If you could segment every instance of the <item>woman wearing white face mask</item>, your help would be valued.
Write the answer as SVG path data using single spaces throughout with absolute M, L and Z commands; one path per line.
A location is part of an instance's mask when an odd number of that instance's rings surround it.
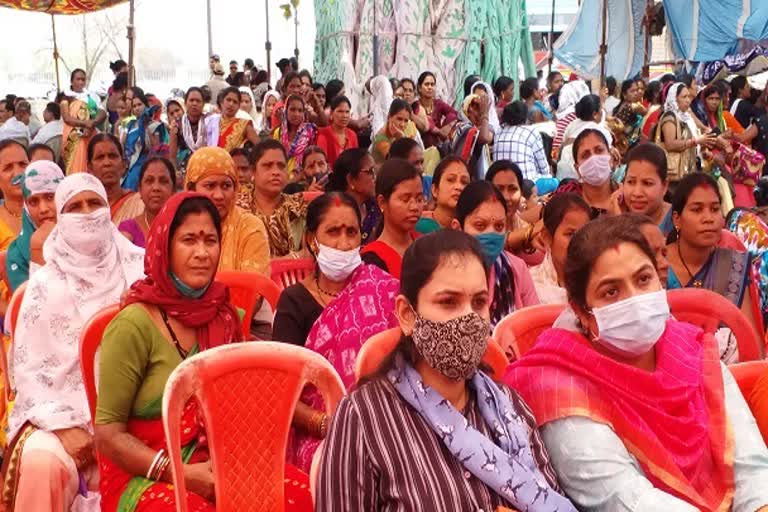
M 378 267 L 362 263 L 360 256 L 361 237 L 360 214 L 355 201 L 348 195 L 341 193 L 328 193 L 312 201 L 308 207 L 305 244 L 317 260 L 316 270 L 303 281 L 284 290 L 277 307 L 273 330 L 273 339 L 305 346 L 321 354 L 333 364 L 348 389 L 354 384 L 354 364 L 358 350 L 368 338 L 397 324 L 394 312 L 394 301 L 398 288 L 398 282 Z M 294 438 L 295 443 L 289 450 L 289 461 L 308 472 L 315 449 L 327 431 L 328 423 L 320 395 L 314 390 L 304 393 L 294 421 L 301 435 Z
M 572 149 L 576 171 L 581 181 L 581 194 L 585 201 L 599 214 L 617 214 L 621 213 L 617 203 L 618 194 L 613 194 L 617 186 L 611 179 L 613 164 L 609 141 L 604 130 L 594 123 L 590 123 L 576 136 Z
M 98 179 L 88 173 L 78 173 L 61 180 L 54 197 L 58 220 L 43 246 L 44 264 L 28 281 L 9 358 L 10 374 L 16 390 L 16 402 L 9 419 L 9 455 L 15 462 L 6 474 L 6 483 L 16 494 L 5 503 L 7 510 L 23 510 L 99 510 L 98 497 L 88 491 L 96 488 L 98 476 L 89 411 L 79 364 L 79 336 L 84 323 L 95 313 L 106 306 L 118 303 L 123 292 L 143 276 L 144 250 L 135 246 L 119 233 L 111 220 L 106 191 Z
M 531 407 L 541 427 L 542 434 L 561 484 L 578 508 L 600 512 L 662 510 L 666 512 L 730 510 L 736 512 L 768 511 L 768 452 L 736 382 L 720 360 L 716 342 L 697 327 L 671 319 L 666 297 L 656 270 L 655 255 L 631 219 L 621 216 L 602 218 L 583 227 L 570 242 L 564 279 L 572 312 L 563 316 L 537 339 L 535 347 L 509 369 L 504 381 L 518 390 Z

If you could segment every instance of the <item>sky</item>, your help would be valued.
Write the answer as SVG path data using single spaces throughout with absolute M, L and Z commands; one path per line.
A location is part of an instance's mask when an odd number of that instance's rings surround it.
M 175 70 L 178 76 L 186 78 L 192 73 L 203 74 L 207 71 L 206 0 L 136 0 L 135 26 L 136 32 L 137 63 L 144 61 L 152 62 L 153 71 Z M 47 14 L 0 8 L 0 93 L 5 94 L 7 89 L 19 84 L 13 75 L 53 71 L 51 19 Z M 231 59 L 238 60 L 241 66 L 244 59 L 251 56 L 257 64 L 266 65 L 265 38 L 265 2 L 261 0 L 212 0 L 213 51 L 220 54 L 225 67 Z M 286 21 L 279 6 L 288 0 L 268 0 L 273 73 L 277 72 L 274 64 L 279 58 L 292 56 L 294 47 L 294 20 Z M 82 65 L 82 16 L 57 16 L 56 23 L 59 50 L 71 68 Z M 301 0 L 299 7 L 299 46 L 301 67 L 311 67 L 315 35 L 314 14 L 312 0 Z M 105 14 L 116 24 L 122 25 L 128 21 L 128 3 L 98 13 L 85 15 L 89 32 L 89 45 L 95 45 Z M 97 80 L 103 82 L 112 78 L 107 63 L 119 57 L 115 49 L 110 47 L 102 60 Z M 125 29 L 121 27 L 115 40 L 126 62 L 128 53 Z M 68 85 L 68 75 L 62 65 L 61 71 L 62 85 Z M 180 82 L 179 86 L 191 86 Z

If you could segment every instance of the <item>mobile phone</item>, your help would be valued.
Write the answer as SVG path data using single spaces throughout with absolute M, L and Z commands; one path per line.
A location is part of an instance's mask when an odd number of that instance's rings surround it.
M 320 177 L 316 177 L 316 184 L 320 186 L 324 186 L 328 183 L 329 179 L 330 173 L 326 173 Z

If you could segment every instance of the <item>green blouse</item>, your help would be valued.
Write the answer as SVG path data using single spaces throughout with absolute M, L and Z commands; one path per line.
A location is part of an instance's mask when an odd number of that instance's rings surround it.
M 172 372 L 183 361 L 173 343 L 169 341 L 167 333 L 160 330 L 144 307 L 135 303 L 123 309 L 106 328 L 100 348 L 98 394 L 95 424 L 127 423 L 130 418 L 156 419 L 161 416 L 162 397 L 165 386 Z M 196 344 L 188 355 L 194 355 L 198 349 Z
M 438 222 L 433 219 L 425 217 L 421 217 L 417 223 L 415 227 L 415 231 L 423 235 L 429 234 L 438 231 L 442 229 L 442 226 Z

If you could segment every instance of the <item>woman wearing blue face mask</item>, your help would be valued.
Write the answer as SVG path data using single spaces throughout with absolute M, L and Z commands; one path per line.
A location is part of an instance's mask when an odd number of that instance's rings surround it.
M 768 510 L 768 450 L 733 376 L 720 361 L 717 343 L 695 326 L 672 320 L 665 292 L 658 276 L 654 253 L 630 217 L 603 217 L 583 227 L 570 241 L 564 279 L 572 310 L 559 317 L 553 328 L 541 334 L 532 349 L 508 369 L 504 382 L 518 390 L 534 412 L 564 491 L 579 509 L 599 512 L 659 510 L 681 512 L 725 510 L 747 512 Z
M 503 318 L 517 309 L 539 304 L 533 281 L 524 261 L 504 250 L 505 242 L 508 234 L 507 215 L 507 204 L 502 194 L 493 184 L 483 181 L 469 183 L 459 197 L 456 208 L 456 217 L 452 222 L 452 228 L 461 230 L 475 237 L 479 242 L 484 254 L 487 264 L 491 266 L 489 281 L 489 290 L 492 300 L 490 307 L 490 319 L 492 328 Z
M 354 199 L 343 193 L 327 193 L 313 200 L 307 209 L 307 228 L 304 243 L 316 260 L 316 270 L 301 282 L 284 290 L 277 306 L 273 330 L 273 339 L 304 346 L 319 353 L 332 363 L 349 389 L 354 383 L 354 363 L 358 350 L 368 338 L 397 324 L 394 312 L 394 301 L 398 288 L 398 281 L 376 266 L 363 263 L 360 256 L 361 237 L 360 212 Z M 289 460 L 308 472 L 315 449 L 327 431 L 328 423 L 320 394 L 313 390 L 304 392 L 294 420 L 299 432 L 289 450 Z

